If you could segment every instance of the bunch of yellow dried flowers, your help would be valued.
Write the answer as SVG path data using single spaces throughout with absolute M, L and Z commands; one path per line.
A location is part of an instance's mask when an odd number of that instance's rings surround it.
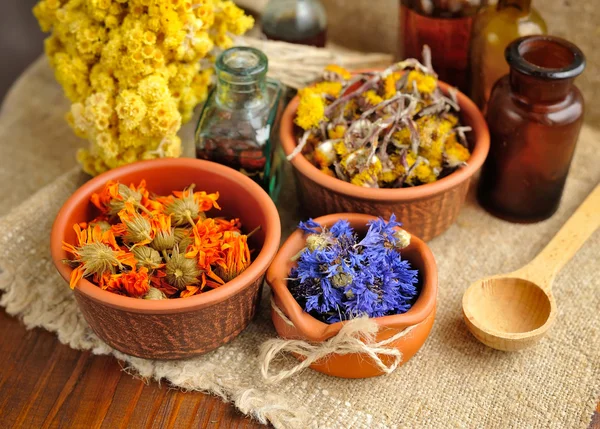
M 426 46 L 423 55 L 425 65 L 414 59 L 408 59 L 395 64 L 383 71 L 352 74 L 337 65 L 327 66 L 321 81 L 299 91 L 299 102 L 295 122 L 304 131 L 295 150 L 288 159 L 302 152 L 324 173 L 359 186 L 378 188 L 397 188 L 431 183 L 451 173 L 468 161 L 470 154 L 465 132 L 472 131 L 470 127 L 460 126 L 458 115 L 460 109 L 454 91 L 444 96 L 438 85 L 437 77 L 431 65 L 430 51 Z
M 63 261 L 73 267 L 70 283 L 72 289 L 84 277 L 90 278 L 99 288 L 121 295 L 152 300 L 193 296 L 209 289 L 217 288 L 241 274 L 251 263 L 248 235 L 241 234 L 241 225 L 238 219 L 209 218 L 204 213 L 211 209 L 221 209 L 217 203 L 219 193 L 194 192 L 194 185 L 168 196 L 151 196 L 144 181 L 137 186 L 108 181 L 101 192 L 92 195 L 91 201 L 100 211 L 100 215 L 92 221 L 73 225 L 78 239 L 76 244 L 63 242 L 63 248 L 74 258 Z
M 228 0 L 40 0 L 33 10 L 43 31 L 51 32 L 45 43 L 45 50 L 58 81 L 73 104 L 67 118 L 77 135 L 90 141 L 89 148 L 80 150 L 77 156 L 85 171 L 93 175 L 137 160 L 161 157 L 178 157 L 181 153 L 181 142 L 177 134 L 182 123 L 191 119 L 194 107 L 206 99 L 213 71 L 207 66 L 213 59 L 213 50 L 230 48 L 233 42 L 230 35 L 243 33 L 252 27 L 253 19 Z

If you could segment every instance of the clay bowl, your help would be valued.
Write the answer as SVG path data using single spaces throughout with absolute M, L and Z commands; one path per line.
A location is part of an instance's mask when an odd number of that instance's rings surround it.
M 403 226 L 423 240 L 428 241 L 448 229 L 456 219 L 464 201 L 473 175 L 480 169 L 489 151 L 489 133 L 485 120 L 478 108 L 467 96 L 459 92 L 457 96 L 461 111 L 461 123 L 466 126 L 471 126 L 474 130 L 467 134 L 470 141 L 472 155 L 466 166 L 435 182 L 410 188 L 390 189 L 379 189 L 359 187 L 323 173 L 300 153 L 291 160 L 294 169 L 299 198 L 307 215 L 314 217 L 331 213 L 346 212 L 365 213 L 388 218 L 394 212 L 403 222 Z M 288 105 L 283 114 L 280 131 L 281 144 L 286 155 L 290 154 L 297 145 L 296 127 L 293 123 L 300 98 L 296 96 Z M 439 85 L 446 94 L 450 86 L 440 81 Z
M 381 328 L 374 341 L 379 342 L 391 337 L 410 326 L 417 325 L 408 335 L 391 343 L 389 347 L 397 348 L 403 355 L 401 365 L 408 361 L 422 346 L 430 333 L 434 320 L 436 308 L 438 280 L 436 263 L 433 254 L 424 241 L 411 234 L 411 245 L 402 251 L 402 257 L 410 261 L 413 267 L 419 270 L 421 281 L 421 292 L 412 308 L 403 314 L 374 318 Z M 346 322 L 327 324 L 316 319 L 303 310 L 288 290 L 286 279 L 295 263 L 291 260 L 305 245 L 305 237 L 301 230 L 296 230 L 286 241 L 279 251 L 267 273 L 266 279 L 272 290 L 273 301 L 293 324 L 289 324 L 273 308 L 271 313 L 273 322 L 279 336 L 286 339 L 299 339 L 316 343 L 323 342 L 336 335 Z M 342 355 L 334 354 L 311 365 L 312 369 L 330 375 L 346 378 L 366 378 L 384 374 L 372 362 L 371 358 L 363 354 L 356 353 Z M 377 217 L 362 214 L 344 213 L 325 216 L 314 219 L 322 225 L 330 226 L 340 219 L 347 219 L 359 235 L 365 234 L 368 228 L 367 223 Z M 380 355 L 384 363 L 389 364 L 392 360 Z
M 53 226 L 51 240 L 52 258 L 60 274 L 68 283 L 72 269 L 60 261 L 69 257 L 61 248 L 61 241 L 76 242 L 72 224 L 93 219 L 97 213 L 89 200 L 92 193 L 99 191 L 108 180 L 115 180 L 128 185 L 146 180 L 149 191 L 168 196 L 173 190 L 181 190 L 193 183 L 201 190 L 220 193 L 219 204 L 223 209 L 208 214 L 240 218 L 246 233 L 261 225 L 261 229 L 249 238 L 250 247 L 255 250 L 253 263 L 238 277 L 219 288 L 193 297 L 168 300 L 153 301 L 120 296 L 101 289 L 83 278 L 74 289 L 76 300 L 86 320 L 97 335 L 113 348 L 130 355 L 152 359 L 176 359 L 192 357 L 212 350 L 230 341 L 243 331 L 254 316 L 261 293 L 264 275 L 276 253 L 280 242 L 280 220 L 275 206 L 267 194 L 249 178 L 230 168 L 207 161 L 181 158 L 145 161 L 115 169 L 94 178 L 82 186 L 69 198 L 60 211 Z

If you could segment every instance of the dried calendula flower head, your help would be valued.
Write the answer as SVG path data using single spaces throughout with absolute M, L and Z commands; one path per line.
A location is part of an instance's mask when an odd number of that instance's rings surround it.
M 221 248 L 225 253 L 225 264 L 217 266 L 215 272 L 220 278 L 226 282 L 230 281 L 241 274 L 250 264 L 250 252 L 247 241 L 247 236 L 234 231 L 226 231 L 223 236 L 223 244 Z
M 149 270 L 153 270 L 161 267 L 163 263 L 161 256 L 157 251 L 149 247 L 145 246 L 137 246 L 132 249 L 132 253 L 133 253 L 138 263 L 137 264 L 138 267 L 145 267 Z
M 153 228 L 155 235 L 153 240 L 150 245 L 153 248 L 159 251 L 171 250 L 176 245 L 176 239 L 174 230 L 171 226 L 171 216 L 160 215 L 153 220 Z
M 188 224 L 193 228 L 197 220 L 204 220 L 206 217 L 204 212 L 212 208 L 220 208 L 216 202 L 219 196 L 218 193 L 208 194 L 205 192 L 198 192 L 194 193 L 195 184 L 193 184 L 182 192 L 173 192 L 176 198 L 172 199 L 166 204 L 165 213 L 172 216 L 172 223 L 176 226 L 180 226 Z
M 178 247 L 175 247 L 169 259 L 166 264 L 166 275 L 165 280 L 171 285 L 180 290 L 184 290 L 186 286 L 195 284 L 198 282 L 198 278 L 201 274 L 201 270 L 197 266 L 195 259 L 189 259 L 185 257 L 185 255 L 180 253 Z
M 133 243 L 137 246 L 148 244 L 154 239 L 154 232 L 150 220 L 136 212 L 131 204 L 127 204 L 124 210 L 119 212 L 119 218 L 121 219 L 122 223 L 113 228 L 117 234 L 123 236 L 124 240 L 128 242 Z
M 182 240 L 191 236 L 192 236 L 192 229 L 188 228 L 187 228 L 177 227 L 179 228 L 174 228 L 174 232 L 176 243 L 177 244 L 181 242 Z
M 185 252 L 190 245 L 194 243 L 194 239 L 193 230 L 190 228 L 175 228 L 174 231 L 175 239 L 176 243 L 181 251 L 185 253 Z
M 132 203 L 134 206 L 141 204 L 142 195 L 141 193 L 122 184 L 118 184 L 118 189 L 117 193 L 120 197 L 111 199 L 108 206 L 109 207 L 108 214 L 116 214 L 125 208 L 125 204 L 128 202 Z
M 112 226 L 107 221 L 103 220 L 95 220 L 88 223 L 84 222 L 79 224 L 82 229 L 88 228 L 87 227 L 89 226 L 93 228 L 95 228 L 95 226 L 99 226 L 101 231 L 104 232 L 111 230 Z
M 75 256 L 74 262 L 79 263 L 79 266 L 74 269 L 71 276 L 70 283 L 71 288 L 74 288 L 77 283 L 81 278 L 93 275 L 101 276 L 107 273 L 115 274 L 117 268 L 123 269 L 125 265 L 134 268 L 137 262 L 132 254 L 124 251 L 117 244 L 112 231 L 102 232 L 98 224 L 93 228 L 89 227 L 83 231 L 77 223 L 74 228 L 77 237 L 78 245 L 74 245 L 63 242 L 63 249 Z
M 167 299 L 167 297 L 163 292 L 156 288 L 152 287 L 150 287 L 147 292 L 143 299 L 150 300 L 160 300 Z
M 142 181 L 137 188 L 132 183 L 129 187 L 123 184 L 117 182 L 109 181 L 99 193 L 94 193 L 91 198 L 91 202 L 103 212 L 111 216 L 116 214 L 125 209 L 127 203 L 148 213 L 151 213 L 142 203 L 148 193 L 145 181 Z

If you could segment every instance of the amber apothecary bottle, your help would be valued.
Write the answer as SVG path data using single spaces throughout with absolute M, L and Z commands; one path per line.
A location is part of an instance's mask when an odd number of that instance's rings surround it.
M 506 48 L 513 40 L 523 36 L 546 34 L 547 30 L 545 22 L 538 12 L 531 7 L 532 0 L 499 0 L 497 5 L 486 8 L 476 16 L 473 26 L 471 43 L 470 58 L 471 98 L 483 110 L 489 98 L 494 83 L 509 72 L 509 67 L 504 58 L 504 52 Z
M 433 66 L 440 79 L 457 87 L 462 91 L 468 93 L 468 77 L 469 49 L 473 19 L 479 8 L 486 0 L 400 0 L 400 58 L 421 58 L 422 49 L 425 44 L 431 48 Z
M 563 39 L 549 36 L 532 36 L 518 39 L 510 44 L 504 52 L 511 72 L 497 82 L 492 91 L 486 116 L 490 130 L 491 142 L 490 152 L 483 168 L 478 191 L 478 198 L 483 207 L 496 216 L 515 222 L 536 222 L 550 217 L 558 208 L 582 123 L 584 110 L 584 99 L 573 81 L 585 68 L 584 54 L 573 44 Z

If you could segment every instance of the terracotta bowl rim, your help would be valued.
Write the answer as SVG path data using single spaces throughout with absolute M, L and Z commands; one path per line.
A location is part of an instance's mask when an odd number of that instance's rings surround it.
M 266 231 L 264 245 L 257 257 L 243 273 L 221 287 L 193 297 L 167 300 L 146 300 L 118 295 L 101 289 L 86 279 L 82 279 L 75 287 L 76 291 L 102 304 L 122 310 L 143 313 L 168 313 L 195 310 L 219 303 L 235 295 L 251 285 L 264 274 L 277 252 L 281 237 L 281 227 L 279 215 L 275 205 L 266 192 L 257 184 L 249 178 L 236 170 L 213 162 L 191 158 L 169 158 L 141 161 L 113 169 L 94 177 L 79 188 L 65 203 L 59 212 L 53 224 L 51 235 L 51 254 L 54 264 L 62 277 L 68 282 L 72 271 L 70 267 L 60 262 L 69 256 L 61 247 L 63 238 L 62 232 L 73 226 L 66 224 L 74 208 L 82 204 L 89 204 L 89 196 L 109 180 L 117 180 L 124 175 L 168 168 L 191 167 L 199 171 L 235 177 L 235 182 L 248 191 L 248 195 L 254 195 L 266 212 L 267 224 L 262 226 Z
M 323 173 L 315 166 L 301 153 L 295 156 L 290 162 L 299 173 L 321 186 L 334 192 L 354 198 L 375 201 L 411 201 L 428 197 L 441 193 L 459 185 L 475 174 L 483 164 L 487 156 L 490 145 L 490 137 L 488 127 L 480 110 L 466 95 L 457 90 L 458 103 L 464 116 L 470 118 L 475 138 L 474 147 L 471 156 L 466 166 L 435 182 L 408 188 L 391 189 L 371 188 L 360 187 Z M 294 132 L 294 119 L 300 98 L 296 95 L 287 106 L 282 116 L 280 131 L 280 139 L 282 148 L 287 156 L 292 153 L 297 144 Z M 444 93 L 448 93 L 451 86 L 439 80 L 439 85 Z
M 266 279 L 272 290 L 273 298 L 276 304 L 302 334 L 311 341 L 320 342 L 336 335 L 347 321 L 328 324 L 320 321 L 304 311 L 290 293 L 287 287 L 287 268 L 290 258 L 301 250 L 305 241 L 301 230 L 296 229 L 288 238 L 280 249 L 267 272 Z M 423 322 L 435 309 L 437 300 L 438 278 L 437 267 L 433 253 L 424 241 L 411 234 L 411 247 L 416 249 L 423 260 L 425 276 L 421 292 L 414 305 L 406 313 L 380 317 L 373 319 L 382 327 L 394 329 L 402 329 Z M 358 224 L 366 225 L 368 221 L 377 219 L 377 216 L 355 213 L 336 213 L 313 219 L 323 225 L 332 226 L 338 219 L 346 219 L 354 226 Z

